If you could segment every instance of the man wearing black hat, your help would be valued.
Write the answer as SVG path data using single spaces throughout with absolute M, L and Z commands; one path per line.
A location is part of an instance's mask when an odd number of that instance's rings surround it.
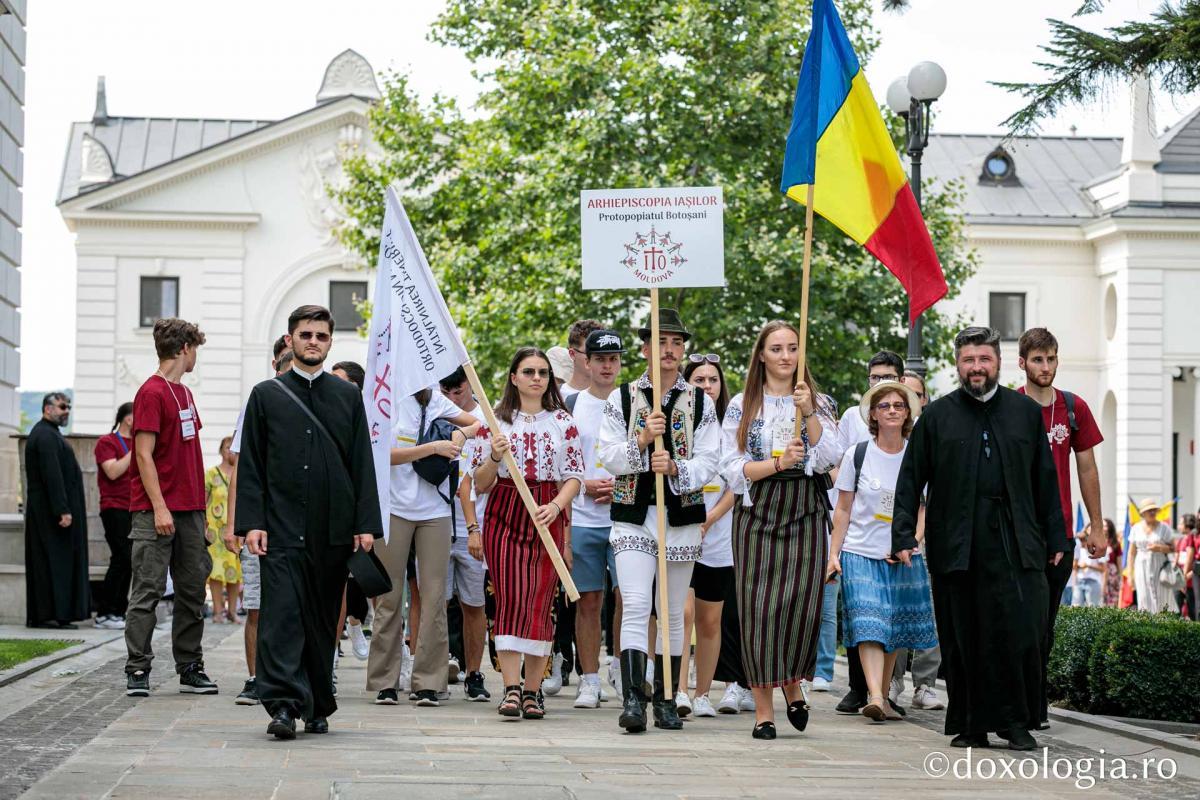
M 686 384 L 679 371 L 690 335 L 674 309 L 662 308 L 659 314 L 660 367 L 656 375 L 649 368 L 633 383 L 623 384 L 607 398 L 600 434 L 600 461 L 615 476 L 611 504 L 611 542 L 622 594 L 621 673 L 623 708 L 619 724 L 630 733 L 644 731 L 646 695 L 643 683 L 649 646 L 647 631 L 654 596 L 658 549 L 655 473 L 665 476 L 667 523 L 667 589 L 670 616 L 666 625 L 660 619 L 653 697 L 655 727 L 671 730 L 682 728 L 671 690 L 664 689 L 661 639 L 665 627 L 670 632 L 673 674 L 678 675 L 683 641 L 683 610 L 694 564 L 701 553 L 701 525 L 706 517 L 702 488 L 716 475 L 720 432 L 713 402 L 699 389 Z M 643 356 L 650 360 L 650 324 L 640 329 Z M 662 406 L 654 409 L 652 381 L 660 386 Z M 657 436 L 662 436 L 663 450 L 654 447 Z
M 611 570 L 615 584 L 615 564 L 609 539 L 611 531 L 610 509 L 614 478 L 599 462 L 599 436 L 606 403 L 613 391 L 621 369 L 621 355 L 625 352 L 622 340 L 615 331 L 600 329 L 588 334 L 583 347 L 590 382 L 587 388 L 567 398 L 566 403 L 579 431 L 581 449 L 584 457 L 584 487 L 574 500 L 571 524 L 572 560 L 572 578 L 580 594 L 575 620 L 576 653 L 581 667 L 581 680 L 574 705 L 578 708 L 599 708 L 602 697 L 599 675 L 601 617 L 606 571 Z

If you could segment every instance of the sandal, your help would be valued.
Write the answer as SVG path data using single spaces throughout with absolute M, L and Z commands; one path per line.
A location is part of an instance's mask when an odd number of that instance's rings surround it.
M 501 716 L 510 717 L 521 717 L 520 703 L 521 699 L 521 689 L 520 685 L 505 686 L 505 695 L 498 707 L 498 712 Z
M 544 718 L 545 712 L 539 700 L 539 693 L 532 691 L 523 691 L 521 694 L 521 714 L 523 718 L 528 719 L 540 720 Z
M 885 701 L 883 697 L 874 697 L 868 696 L 868 702 L 861 710 L 862 715 L 868 718 L 874 722 L 881 723 L 885 721 L 886 715 L 883 705 Z

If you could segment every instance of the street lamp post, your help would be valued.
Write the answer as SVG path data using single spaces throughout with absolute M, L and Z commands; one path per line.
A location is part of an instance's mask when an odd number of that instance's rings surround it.
M 918 208 L 921 209 L 921 168 L 923 151 L 928 143 L 932 103 L 940 97 L 946 88 L 946 75 L 940 66 L 933 62 L 926 61 L 918 64 L 911 69 L 907 77 L 896 78 L 887 90 L 887 102 L 893 112 L 905 119 L 906 127 L 906 143 L 911 165 L 911 186 Z M 919 316 L 909 327 L 906 369 L 917 373 L 924 379 L 927 369 L 922 350 L 922 320 Z

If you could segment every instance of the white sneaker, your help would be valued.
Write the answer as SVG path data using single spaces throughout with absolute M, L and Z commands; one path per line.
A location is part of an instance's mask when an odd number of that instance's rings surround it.
M 693 708 L 690 699 L 686 692 L 677 692 L 675 696 L 675 703 L 678 716 L 682 718 L 692 714 Z
M 575 708 L 600 708 L 600 687 L 598 683 L 593 683 L 586 681 L 580 683 L 574 705 Z
M 406 643 L 402 645 L 401 668 L 398 683 L 398 690 L 402 693 L 411 691 L 411 685 L 413 666 L 413 657 Z
M 94 627 L 109 630 L 124 630 L 125 626 L 125 622 L 124 618 L 116 616 L 106 615 L 102 617 L 97 617 L 94 623 Z
M 722 699 L 718 703 L 717 709 L 720 713 L 727 714 L 737 714 L 740 710 L 740 701 L 741 697 L 740 688 L 737 683 L 727 683 Z
M 688 675 L 688 680 L 687 684 L 689 689 L 695 689 L 696 685 L 696 675 L 695 660 L 690 658 L 690 663 Z
M 459 662 L 455 657 L 451 656 L 448 660 L 447 673 L 447 679 L 449 683 L 455 683 L 458 678 L 461 668 Z
M 552 660 L 551 675 L 543 680 L 541 686 L 543 693 L 548 696 L 555 696 L 561 691 L 562 685 L 562 673 L 561 671 L 564 659 L 561 653 L 554 653 Z
M 352 646 L 353 652 L 356 658 L 361 661 L 367 660 L 369 653 L 369 644 L 365 636 L 361 625 L 353 625 L 347 624 L 347 635 Z
M 740 697 L 739 704 L 740 710 L 753 712 L 756 711 L 756 704 L 753 695 L 752 690 L 748 688 L 739 687 Z
M 460 670 L 457 674 L 457 682 L 460 684 L 464 683 L 466 678 L 466 674 L 467 674 L 465 670 Z
M 607 678 L 617 697 L 623 697 L 621 683 L 621 674 L 619 660 L 615 658 L 608 663 Z
M 717 717 L 717 712 L 713 707 L 707 695 L 697 695 L 692 702 L 693 713 L 695 717 Z
M 929 710 L 943 710 L 945 706 L 934 689 L 923 684 L 918 686 L 914 692 L 911 704 L 914 708 Z
M 895 704 L 900 705 L 899 700 L 903 690 L 903 681 L 894 677 L 890 681 L 889 698 Z
M 648 658 L 647 663 L 645 680 L 648 685 L 652 686 L 654 685 L 655 669 L 656 667 L 654 659 Z
M 829 692 L 831 684 L 829 680 L 818 676 L 813 679 L 811 686 L 812 691 L 817 692 Z

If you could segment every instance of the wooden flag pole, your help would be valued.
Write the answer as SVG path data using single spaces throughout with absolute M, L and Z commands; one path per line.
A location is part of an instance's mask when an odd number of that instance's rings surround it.
M 670 636 L 670 616 L 668 598 L 666 549 L 667 545 L 667 531 L 665 501 L 665 476 L 661 473 L 655 473 L 656 499 L 656 513 L 658 536 L 658 577 L 659 597 L 657 627 L 663 643 L 663 673 L 664 697 L 673 698 L 675 692 L 671 667 Z M 659 289 L 650 288 L 651 306 L 651 361 L 649 373 L 652 385 L 652 399 L 654 410 L 662 411 L 661 360 L 659 317 Z M 663 452 L 664 444 L 661 436 L 655 436 L 655 452 Z M 654 642 L 650 642 L 650 648 L 654 647 Z
M 812 242 L 814 191 L 814 185 L 811 181 L 807 187 L 804 244 L 802 263 L 802 286 L 798 352 L 798 382 L 804 382 L 806 359 L 811 256 Z M 804 418 L 798 413 L 795 418 L 794 437 L 800 438 Z
M 538 522 L 536 518 L 537 505 L 512 454 L 510 449 L 503 457 L 511 479 L 516 487 L 535 526 L 557 574 L 565 589 L 568 597 L 573 602 L 579 601 L 579 593 L 574 583 L 556 544 L 547 528 Z M 501 429 L 472 362 L 467 361 L 463 367 L 472 389 L 484 413 L 490 431 L 498 433 Z

